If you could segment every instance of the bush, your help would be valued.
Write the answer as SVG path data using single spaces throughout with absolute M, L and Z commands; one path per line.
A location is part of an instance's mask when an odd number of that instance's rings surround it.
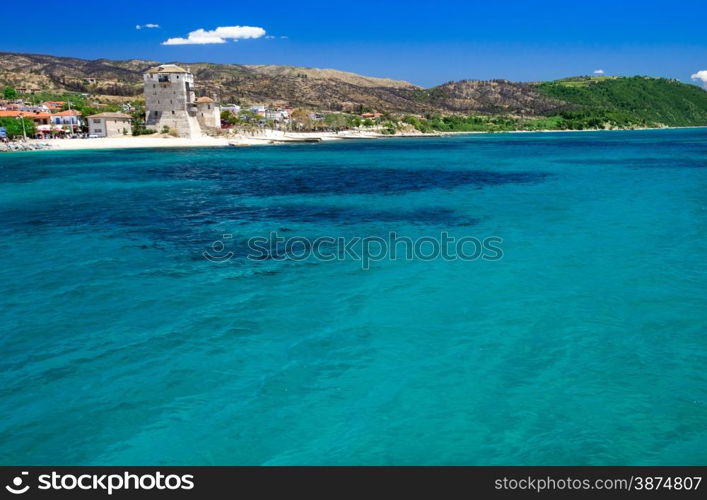
M 156 134 L 158 130 L 151 129 L 147 129 L 143 127 L 144 128 L 133 128 L 132 133 L 133 136 L 147 135 Z
M 12 100 L 17 99 L 17 92 L 14 88 L 10 87 L 6 87 L 3 92 L 3 95 L 4 99 L 8 100 Z

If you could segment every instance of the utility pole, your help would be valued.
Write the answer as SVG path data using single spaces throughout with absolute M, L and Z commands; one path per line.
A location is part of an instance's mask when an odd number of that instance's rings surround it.
M 25 142 L 27 141 L 26 130 L 25 128 L 24 117 L 21 115 L 16 118 L 21 121 L 23 133 L 23 137 Z

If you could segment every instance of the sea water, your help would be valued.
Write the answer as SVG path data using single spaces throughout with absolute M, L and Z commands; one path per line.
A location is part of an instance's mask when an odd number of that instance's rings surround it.
M 274 147 L 17 153 L 0 155 L 0 464 L 703 464 L 707 459 L 707 129 L 477 135 L 419 139 L 364 140 Z M 275 234 L 303 237 L 384 237 L 392 231 L 410 237 L 501 237 L 501 260 L 380 259 L 366 269 L 355 259 L 319 260 L 248 259 L 248 238 Z M 222 262 L 203 258 L 213 251 L 233 254 Z

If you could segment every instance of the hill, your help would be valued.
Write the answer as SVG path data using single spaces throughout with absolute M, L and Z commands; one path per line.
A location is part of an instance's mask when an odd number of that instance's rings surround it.
M 286 102 L 290 105 L 332 110 L 352 110 L 360 107 L 389 111 L 423 112 L 432 110 L 429 106 L 409 100 L 408 94 L 419 87 L 407 82 L 363 76 L 340 71 L 281 66 L 249 66 L 232 64 L 186 63 L 176 61 L 175 64 L 188 67 L 194 73 L 198 92 L 203 95 L 218 94 L 223 101 L 274 104 Z M 94 93 L 100 95 L 139 96 L 142 92 L 142 73 L 161 62 L 146 60 L 111 61 L 106 59 L 90 60 L 32 54 L 0 53 L 0 86 L 34 86 L 54 92 L 67 91 Z
M 450 82 L 427 89 L 402 81 L 361 75 L 330 69 L 318 69 L 288 66 L 187 63 L 176 61 L 178 65 L 187 66 L 195 74 L 197 95 L 218 95 L 222 102 L 277 105 L 286 104 L 324 111 L 359 112 L 369 110 L 391 113 L 421 115 L 473 115 L 502 116 L 513 118 L 493 127 L 513 127 L 527 119 L 536 119 L 530 126 L 560 128 L 611 128 L 618 127 L 707 125 L 707 92 L 698 87 L 673 80 L 643 77 L 578 77 L 548 82 L 523 83 L 503 80 Z M 0 86 L 36 87 L 53 92 L 79 92 L 105 96 L 139 97 L 142 92 L 142 73 L 161 62 L 146 60 L 93 60 L 45 55 L 0 52 Z M 459 121 L 449 120 L 446 126 L 453 127 Z M 465 126 L 478 126 L 478 120 Z
M 576 118 L 583 119 L 593 116 L 597 118 L 612 117 L 621 123 L 631 122 L 637 124 L 675 126 L 707 125 L 707 92 L 698 87 L 667 79 L 635 76 L 637 77 L 579 77 L 538 84 L 536 88 L 541 94 L 570 104 L 573 112 L 564 113 L 568 119 Z
M 538 92 L 535 84 L 530 83 L 512 82 L 505 80 L 475 81 L 470 80 L 465 80 L 456 82 L 451 82 L 429 89 L 419 90 L 414 93 L 417 101 L 425 103 L 435 108 L 457 113 L 507 114 L 536 116 L 541 115 L 552 115 L 567 107 L 567 103 Z

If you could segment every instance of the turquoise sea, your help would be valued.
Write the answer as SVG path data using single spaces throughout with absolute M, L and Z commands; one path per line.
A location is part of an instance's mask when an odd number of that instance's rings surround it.
M 14 153 L 0 155 L 0 464 L 85 464 L 707 464 L 707 129 L 682 130 L 474 135 L 438 138 L 343 141 L 312 145 L 247 148 Z M 365 270 L 353 259 L 330 262 L 245 259 L 247 238 L 274 232 L 288 236 L 385 236 L 390 230 L 409 237 L 450 235 L 502 238 L 503 258 L 495 261 L 381 260 Z M 234 258 L 217 264 L 201 256 L 219 239 Z

